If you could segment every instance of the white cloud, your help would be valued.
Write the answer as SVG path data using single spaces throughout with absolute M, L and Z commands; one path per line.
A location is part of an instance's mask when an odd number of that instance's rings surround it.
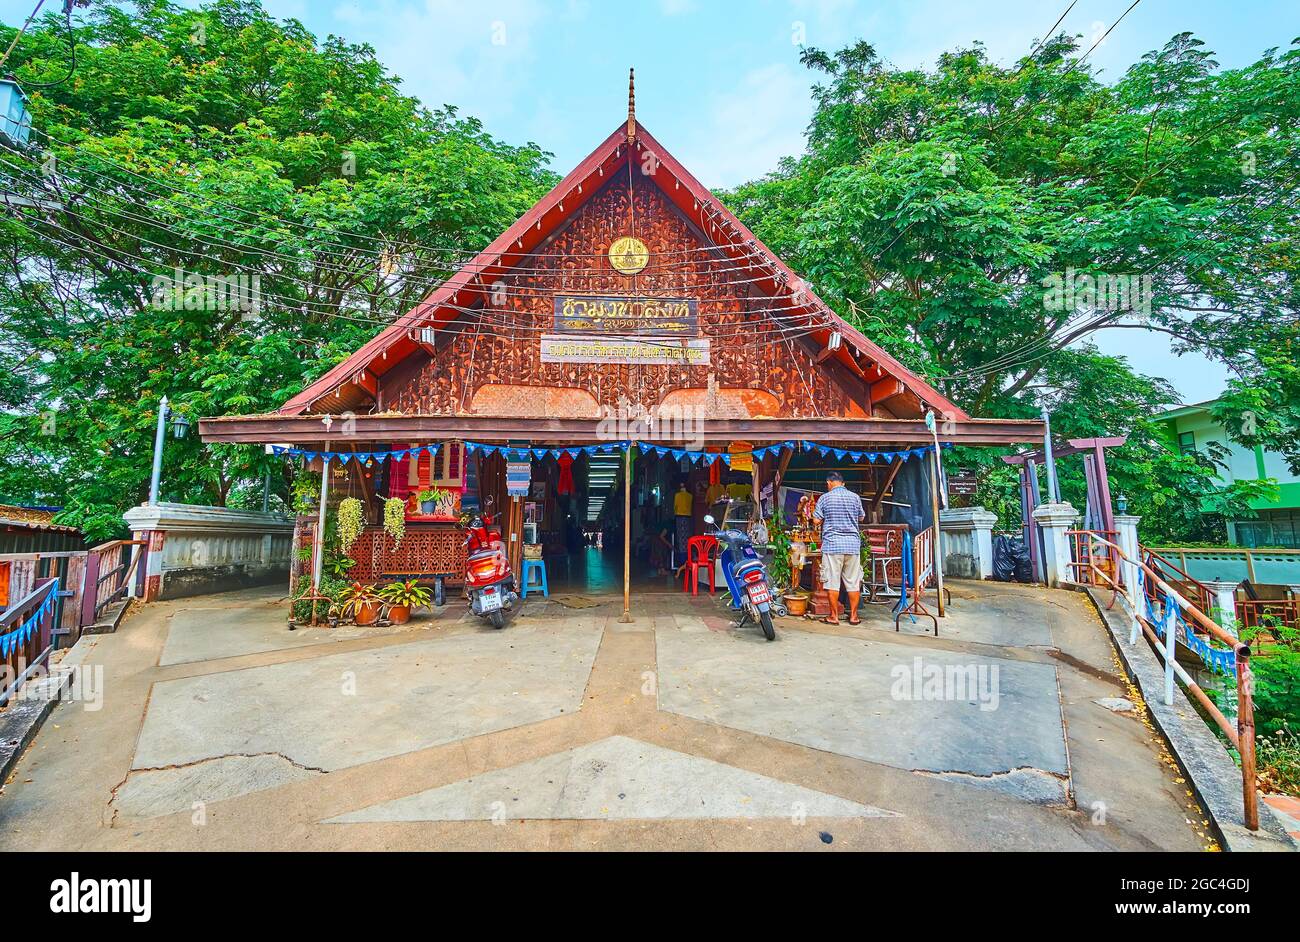
M 536 55 L 535 31 L 551 18 L 581 14 L 581 3 L 573 3 L 559 9 L 541 0 L 483 0 L 472 4 L 457 0 L 425 0 L 420 4 L 390 0 L 371 3 L 346 2 L 334 8 L 333 17 L 350 41 L 371 43 L 385 66 L 403 79 L 403 88 L 432 108 L 450 102 L 494 125 L 513 111 L 527 87 Z
M 663 143 L 708 187 L 719 189 L 732 187 L 775 170 L 781 158 L 801 154 L 804 148 L 803 134 L 813 111 L 807 74 L 801 67 L 780 63 L 756 69 L 741 76 L 733 88 L 713 94 L 707 99 L 693 137 L 683 146 L 676 148 L 668 140 Z

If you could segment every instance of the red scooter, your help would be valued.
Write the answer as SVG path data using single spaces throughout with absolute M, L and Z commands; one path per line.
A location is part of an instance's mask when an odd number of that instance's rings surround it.
M 495 629 L 504 628 L 506 616 L 519 601 L 514 578 L 500 531 L 492 527 L 493 516 L 485 511 L 470 520 L 466 527 L 466 589 L 473 614 L 488 620 Z

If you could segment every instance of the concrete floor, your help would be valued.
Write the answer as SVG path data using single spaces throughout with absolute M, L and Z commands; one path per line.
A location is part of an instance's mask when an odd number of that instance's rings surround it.
M 103 708 L 60 704 L 0 794 L 0 849 L 1037 849 L 1196 849 L 1206 847 L 1205 826 L 1154 735 L 1121 701 L 1132 694 L 1120 679 L 1102 627 L 1082 596 L 1025 587 L 959 582 L 939 639 L 906 622 L 897 634 L 884 606 L 870 607 L 859 629 L 786 618 L 770 645 L 752 627 L 737 632 L 714 599 L 648 592 L 634 599 L 635 622 L 620 625 L 621 599 L 533 599 L 504 632 L 494 632 L 465 616 L 462 602 L 398 628 L 286 631 L 279 593 L 256 591 L 152 605 L 127 620 L 116 635 L 94 637 L 86 663 L 104 669 Z

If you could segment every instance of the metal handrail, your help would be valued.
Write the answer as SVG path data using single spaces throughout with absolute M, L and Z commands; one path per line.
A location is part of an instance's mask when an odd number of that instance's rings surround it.
M 1190 575 L 1184 568 L 1179 566 L 1156 550 L 1149 547 L 1141 546 L 1139 550 L 1168 568 L 1181 577 L 1180 581 L 1195 588 L 1203 605 L 1212 606 L 1213 602 L 1213 595 L 1205 585 Z
M 1113 590 L 1116 598 L 1123 599 L 1131 620 L 1129 644 L 1134 644 L 1143 633 L 1161 655 L 1165 668 L 1165 705 L 1172 705 L 1175 676 L 1183 682 L 1188 691 L 1223 731 L 1240 756 L 1243 787 L 1243 805 L 1246 827 L 1252 831 L 1259 828 L 1253 699 L 1254 677 L 1250 666 L 1251 648 L 1203 613 L 1142 560 L 1133 560 L 1115 543 L 1093 534 L 1090 541 L 1108 547 L 1114 557 L 1127 565 L 1125 584 L 1120 584 L 1095 565 L 1092 574 L 1103 578 Z M 1237 724 L 1235 729 L 1224 714 L 1176 661 L 1176 633 L 1174 623 L 1164 626 L 1164 639 L 1158 637 L 1145 604 L 1145 594 L 1132 590 L 1147 583 L 1147 579 L 1207 634 L 1230 647 L 1235 657 L 1237 689 Z

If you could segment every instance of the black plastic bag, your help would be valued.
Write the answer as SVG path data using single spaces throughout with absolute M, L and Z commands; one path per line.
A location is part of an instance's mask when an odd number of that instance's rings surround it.
M 993 539 L 993 579 L 1005 582 L 1018 581 L 1027 583 L 1033 581 L 1032 565 L 1028 549 L 1021 538 L 1003 535 L 999 535 Z

